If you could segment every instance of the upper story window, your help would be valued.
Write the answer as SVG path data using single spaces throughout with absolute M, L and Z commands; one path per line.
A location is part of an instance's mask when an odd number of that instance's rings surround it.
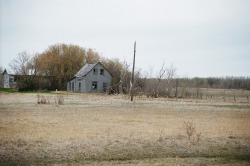
M 97 69 L 95 67 L 93 70 L 93 74 L 96 75 L 97 75 Z
M 104 75 L 104 69 L 100 69 L 100 75 Z

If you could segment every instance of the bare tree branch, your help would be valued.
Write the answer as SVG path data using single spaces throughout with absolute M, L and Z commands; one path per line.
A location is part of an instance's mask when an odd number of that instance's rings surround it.
M 30 61 L 30 55 L 25 51 L 20 53 L 19 53 L 17 58 L 12 61 L 9 65 L 15 73 L 15 74 L 26 75 L 28 74 L 28 70 L 30 69 L 28 69 Z

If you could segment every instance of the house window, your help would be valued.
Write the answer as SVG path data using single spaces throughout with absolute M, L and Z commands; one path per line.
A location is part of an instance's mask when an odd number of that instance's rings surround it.
M 71 83 L 69 81 L 69 91 L 71 91 Z
M 97 81 L 93 81 L 92 84 L 92 88 L 93 90 L 97 90 Z
M 97 69 L 94 68 L 93 70 L 93 74 L 96 75 L 97 75 Z
M 18 80 L 17 76 L 14 76 L 14 82 L 17 82 L 17 78 Z
M 12 77 L 10 77 L 9 80 L 10 83 L 14 82 L 14 78 Z
M 81 82 L 79 82 L 79 91 L 81 91 Z
M 104 69 L 100 69 L 100 75 L 104 75 Z
M 74 82 L 72 82 L 72 91 L 74 91 Z

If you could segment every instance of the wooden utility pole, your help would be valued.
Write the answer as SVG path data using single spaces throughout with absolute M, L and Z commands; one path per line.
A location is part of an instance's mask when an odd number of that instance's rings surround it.
M 133 94 L 134 96 L 133 92 L 134 80 L 134 76 L 135 62 L 136 48 L 136 40 L 134 43 L 134 52 L 133 65 L 132 76 L 131 85 L 131 89 L 130 87 L 131 91 L 130 94 L 131 92 L 131 101 L 133 101 Z

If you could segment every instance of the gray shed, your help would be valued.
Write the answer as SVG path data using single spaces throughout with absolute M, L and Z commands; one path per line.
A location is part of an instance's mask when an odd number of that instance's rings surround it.
M 112 80 L 112 77 L 109 71 L 99 62 L 98 63 L 92 64 L 87 64 L 82 67 L 68 83 L 67 86 L 67 91 L 78 92 L 99 92 L 97 93 L 107 92 L 109 91 Z

